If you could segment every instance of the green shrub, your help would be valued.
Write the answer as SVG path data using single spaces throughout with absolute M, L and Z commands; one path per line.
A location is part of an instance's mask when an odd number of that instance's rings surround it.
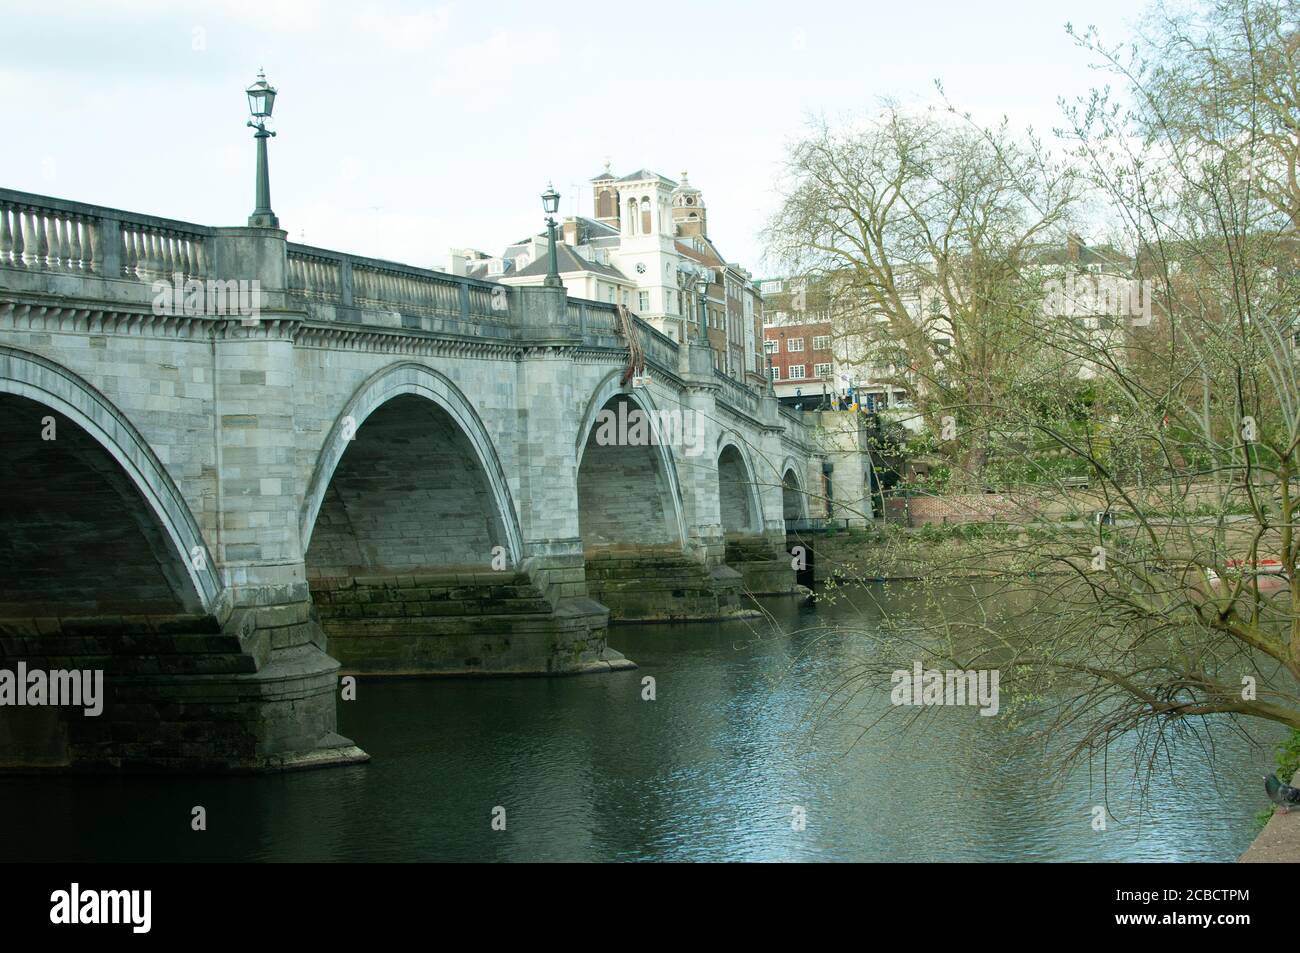
M 1278 777 L 1285 783 L 1290 784 L 1296 772 L 1300 770 L 1300 730 L 1293 729 L 1289 738 L 1278 747 L 1276 754 L 1276 761 L 1278 768 Z

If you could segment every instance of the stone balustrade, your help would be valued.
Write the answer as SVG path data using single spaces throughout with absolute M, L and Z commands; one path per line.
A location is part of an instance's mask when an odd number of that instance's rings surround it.
M 0 551 L 11 570 L 0 588 L 0 660 L 92 659 L 113 677 L 105 720 L 88 726 L 54 714 L 0 741 L 0 765 L 261 770 L 352 762 L 365 755 L 334 731 L 338 661 L 360 672 L 447 674 L 564 674 L 625 668 L 630 663 L 606 643 L 609 619 L 736 618 L 749 594 L 794 593 L 796 581 L 782 548 L 789 499 L 822 480 L 821 456 L 798 417 L 782 415 L 761 380 L 735 380 L 714 367 L 714 350 L 693 339 L 680 343 L 609 303 L 570 298 L 562 288 L 517 287 L 289 242 L 279 228 L 205 226 L 0 189 L 0 422 L 8 465 L 1 474 L 11 506 Z M 626 377 L 629 326 L 650 373 L 633 388 Z M 631 423 L 631 410 L 653 415 L 651 431 Z
M 148 281 L 179 274 L 186 278 L 201 278 L 207 275 L 205 244 L 213 230 L 202 226 L 9 190 L 0 188 L 0 267 L 46 272 L 94 275 L 106 278 L 132 278 Z
M 262 293 L 281 296 L 286 308 L 300 307 L 311 320 L 491 337 L 497 339 L 537 336 L 538 326 L 589 346 L 618 346 L 623 334 L 614 304 L 566 297 L 562 313 L 524 306 L 520 299 L 546 289 L 522 288 L 284 241 L 282 232 L 259 229 L 259 234 L 279 237 L 277 253 L 282 256 L 282 288 L 262 286 Z M 216 228 L 0 188 L 0 268 L 142 283 L 137 291 L 114 285 L 115 297 L 137 304 L 150 300 L 149 285 L 158 280 L 225 281 L 250 275 L 228 273 L 230 263 L 247 256 L 231 243 L 247 241 L 250 230 Z M 639 318 L 634 318 L 647 363 L 661 372 L 676 373 L 681 365 L 680 345 Z M 751 416 L 758 413 L 764 393 L 716 370 L 714 375 L 724 402 Z M 791 422 L 803 426 L 799 418 L 788 415 Z

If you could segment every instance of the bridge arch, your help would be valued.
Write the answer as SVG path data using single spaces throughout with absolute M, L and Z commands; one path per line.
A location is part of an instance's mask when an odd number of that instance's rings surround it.
M 763 510 L 759 491 L 750 457 L 743 443 L 733 431 L 726 431 L 719 437 L 715 453 L 719 494 L 719 510 L 724 533 L 751 535 L 761 533 L 763 525 Z
M 364 382 L 345 406 L 325 440 L 300 510 L 301 545 L 309 572 L 347 567 L 422 568 L 459 564 L 489 564 L 495 546 L 503 546 L 513 567 L 522 561 L 522 537 L 505 474 L 489 434 L 469 401 L 449 378 L 423 365 L 406 362 L 386 367 Z
M 602 380 L 589 400 L 577 436 L 576 450 L 579 527 L 585 546 L 636 542 L 685 547 L 686 531 L 676 460 L 670 437 L 659 428 L 661 410 L 649 388 L 637 388 L 629 392 L 620 383 L 622 370 L 613 371 Z M 624 404 L 628 415 L 635 409 L 648 415 L 654 439 L 647 445 L 602 445 L 597 437 L 602 411 L 608 410 L 618 417 Z M 654 493 L 645 493 L 648 486 L 654 486 Z
M 109 399 L 76 373 L 41 356 L 0 345 L 0 442 L 6 449 L 0 464 L 0 520 L 0 563 L 8 568 L 0 589 L 0 603 L 11 607 L 20 588 L 28 601 L 46 595 L 59 616 L 69 613 L 93 614 L 210 613 L 216 608 L 224 588 L 190 507 L 143 435 Z M 53 423 L 53 440 L 42 440 L 46 417 Z
M 781 463 L 782 507 L 783 520 L 805 520 L 809 518 L 808 497 L 799 474 L 799 468 L 793 457 L 788 457 Z

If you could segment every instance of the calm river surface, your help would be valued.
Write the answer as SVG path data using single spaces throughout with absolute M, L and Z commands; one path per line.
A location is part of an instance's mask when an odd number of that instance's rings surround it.
M 1085 772 L 1066 785 L 1052 785 L 1033 756 L 1009 757 L 1001 718 L 981 718 L 974 709 L 944 709 L 906 733 L 887 725 L 864 737 L 848 722 L 817 720 L 809 712 L 851 664 L 852 635 L 773 634 L 764 624 L 619 626 L 609 641 L 642 665 L 639 671 L 558 679 L 456 680 L 362 680 L 356 702 L 340 703 L 340 729 L 374 756 L 368 765 L 265 777 L 11 778 L 0 782 L 0 858 L 7 860 L 341 861 L 346 860 L 999 860 L 1233 860 L 1250 844 L 1254 814 L 1266 805 L 1260 780 L 1282 731 L 1259 731 L 1264 749 L 1221 733 L 1217 782 L 1192 745 L 1173 751 L 1175 778 L 1155 783 L 1146 812 L 1129 799 L 1125 761 L 1113 778 L 1107 831 L 1093 831 L 1090 808 L 1102 799 Z M 786 633 L 817 624 L 872 626 L 872 612 L 843 605 L 808 610 L 788 600 L 767 603 Z M 208 831 L 190 831 L 191 808 L 207 809 Z M 642 701 L 642 678 L 655 677 L 657 701 Z M 492 810 L 506 808 L 506 830 L 492 830 Z M 806 811 L 806 829 L 792 829 L 794 807 Z

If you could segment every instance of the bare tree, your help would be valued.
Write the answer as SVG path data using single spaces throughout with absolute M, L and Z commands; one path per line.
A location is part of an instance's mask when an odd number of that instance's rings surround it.
M 1190 734 L 1212 751 L 1215 735 L 1269 721 L 1300 730 L 1300 539 L 1300 385 L 1296 364 L 1300 309 L 1300 240 L 1297 236 L 1297 4 L 1291 0 L 1218 0 L 1187 14 L 1156 7 L 1133 45 L 1107 49 L 1089 32 L 1075 35 L 1117 79 L 1117 92 L 1101 91 L 1067 109 L 1063 135 L 1134 261 L 1134 292 L 1119 311 L 1086 315 L 1023 309 L 1024 325 L 1037 327 L 1031 365 L 1065 370 L 1079 384 L 1040 401 L 1027 390 L 996 419 L 980 412 L 978 387 L 966 391 L 971 427 L 985 427 L 986 463 L 1008 477 L 1007 505 L 998 527 L 947 531 L 949 544 L 938 546 L 915 533 L 890 533 L 876 557 L 921 576 L 928 595 L 924 612 L 889 618 L 871 678 L 919 657 L 961 669 L 998 667 L 1011 717 L 1025 717 L 1065 761 L 1109 751 L 1119 736 L 1138 737 L 1147 767 L 1154 769 L 1172 736 Z M 862 210 L 818 216 L 814 194 L 795 207 L 841 243 L 852 226 L 875 243 L 868 263 L 847 263 L 887 289 L 895 254 L 878 208 L 902 201 L 903 185 L 877 171 L 873 183 L 839 199 Z M 814 256 L 841 255 L 835 242 L 808 230 Z M 1015 226 L 991 247 L 1016 248 L 1026 230 Z M 814 154 L 832 171 L 844 164 L 821 143 Z
M 1078 175 L 1053 159 L 1032 135 L 1019 140 L 1004 126 L 986 131 L 953 111 L 910 114 L 891 106 L 876 117 L 836 129 L 820 121 L 790 151 L 783 201 L 766 232 L 770 255 L 789 264 L 798 276 L 832 300 L 834 334 L 851 342 L 849 350 L 882 383 L 909 396 L 935 433 L 950 408 L 981 408 L 981 416 L 994 412 L 1037 343 L 1025 318 L 1037 307 L 1038 290 L 1031 276 L 1038 247 L 1067 224 L 1079 196 Z M 985 451 L 978 446 L 961 446 L 967 456 L 979 471 Z

